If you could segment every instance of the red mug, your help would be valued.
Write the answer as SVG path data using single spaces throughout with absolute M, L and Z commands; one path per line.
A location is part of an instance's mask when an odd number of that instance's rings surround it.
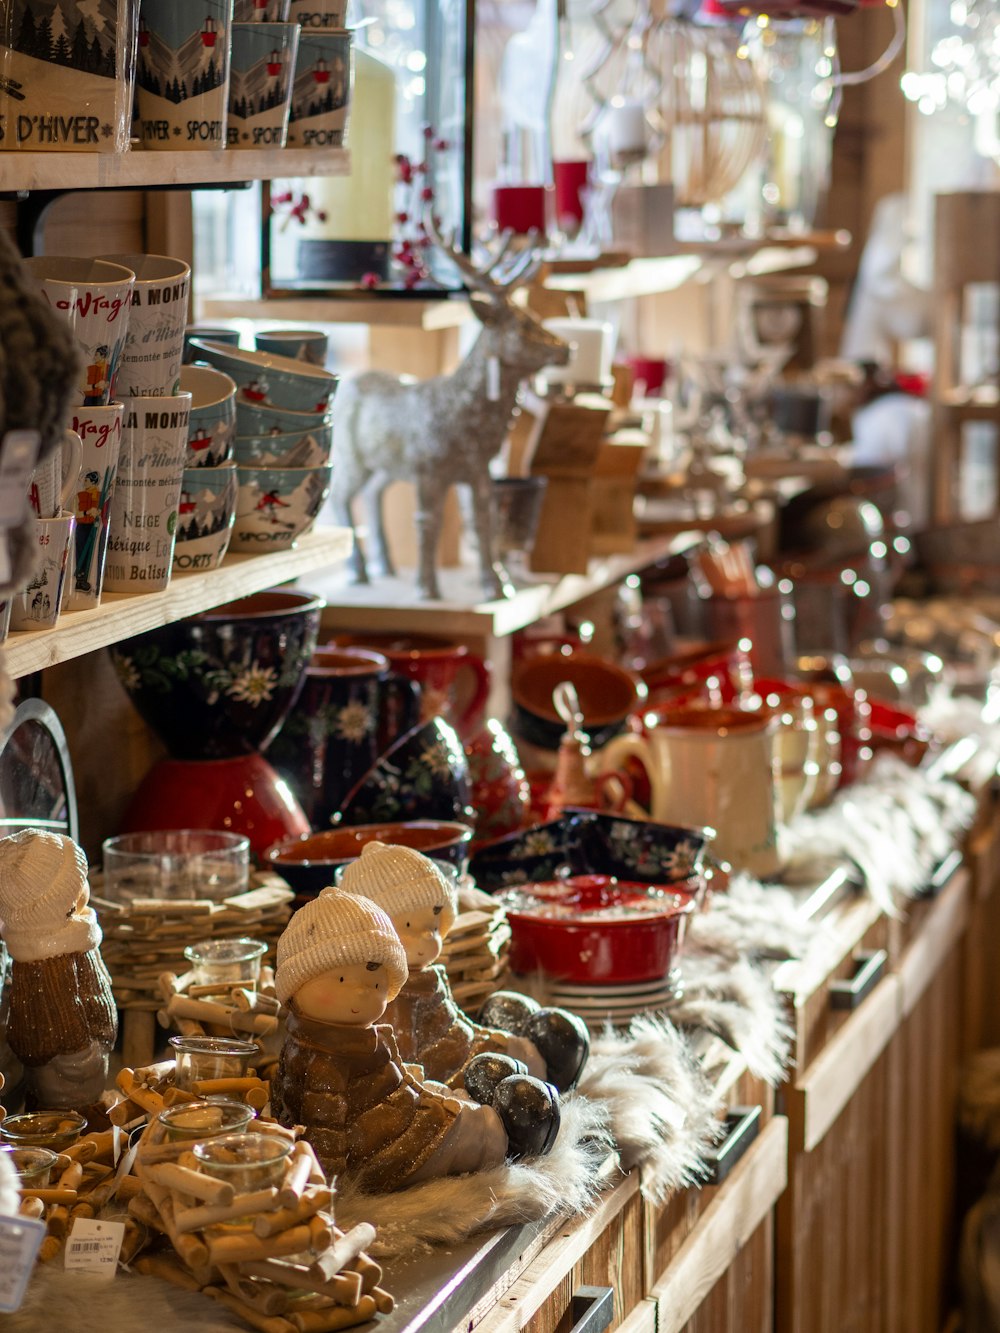
M 369 648 L 386 656 L 394 674 L 419 684 L 421 691 L 421 722 L 436 716 L 442 716 L 454 726 L 463 740 L 468 740 L 482 723 L 490 687 L 488 669 L 483 661 L 462 644 L 423 634 L 359 633 L 338 635 L 330 647 L 345 646 Z M 458 683 L 463 675 L 472 677 L 471 693 L 467 696 Z

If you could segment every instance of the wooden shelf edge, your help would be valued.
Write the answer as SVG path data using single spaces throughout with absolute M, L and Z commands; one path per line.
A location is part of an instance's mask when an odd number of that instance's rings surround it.
M 318 589 L 328 600 L 323 622 L 326 629 L 359 630 L 390 628 L 404 633 L 424 630 L 445 635 L 506 637 L 613 585 L 668 556 L 683 551 L 701 539 L 700 533 L 686 532 L 639 542 L 631 553 L 592 559 L 588 573 L 564 575 L 519 588 L 511 599 L 491 601 L 476 600 L 477 574 L 470 568 L 439 570 L 439 576 L 444 594 L 443 600 L 419 602 L 412 571 L 365 585 L 349 584 L 341 573 L 320 582 Z
M 304 321 L 323 323 L 353 323 L 411 329 L 422 332 L 444 330 L 461 326 L 473 317 L 467 301 L 455 298 L 430 301 L 356 298 L 346 293 L 296 297 L 254 298 L 218 296 L 201 300 L 198 305 L 198 320 L 206 321 L 246 319 L 296 323 Z
M 143 188 L 159 186 L 213 186 L 250 180 L 344 175 L 350 172 L 350 157 L 347 149 L 310 150 L 292 148 L 206 151 L 146 151 L 138 149 L 122 153 L 27 152 L 9 151 L 0 154 L 0 192 L 108 188 Z
M 785 1118 L 775 1116 L 726 1181 L 714 1191 L 714 1197 L 670 1264 L 652 1285 L 650 1295 L 656 1299 L 658 1310 L 657 1326 L 659 1333 L 680 1333 L 737 1254 L 768 1215 L 784 1191 L 787 1182 L 788 1128 Z
M 265 555 L 231 554 L 218 570 L 174 576 L 166 590 L 145 594 L 107 594 L 98 608 L 63 614 L 56 628 L 13 633 L 0 648 L 6 671 L 15 679 L 70 660 L 122 640 L 235 599 L 299 577 L 342 561 L 350 552 L 352 541 L 349 529 L 324 529 L 305 535 L 292 550 Z

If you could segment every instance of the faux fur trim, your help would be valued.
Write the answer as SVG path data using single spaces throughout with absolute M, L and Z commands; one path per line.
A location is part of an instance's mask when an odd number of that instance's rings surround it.
M 608 1030 L 594 1041 L 579 1091 L 606 1107 L 623 1168 L 641 1167 L 641 1189 L 648 1198 L 658 1202 L 675 1190 L 694 1183 L 703 1175 L 705 1151 L 717 1135 L 716 1099 L 701 1066 L 684 1037 L 669 1020 L 656 1014 L 634 1019 L 626 1033 Z
M 379 1257 L 402 1255 L 440 1245 L 455 1245 L 484 1230 L 544 1219 L 549 1216 L 582 1214 L 592 1206 L 602 1185 L 598 1171 L 613 1149 L 605 1107 L 576 1094 L 562 1099 L 562 1121 L 555 1147 L 548 1156 L 469 1175 L 427 1181 L 401 1191 L 385 1194 L 364 1194 L 339 1181 L 336 1214 L 337 1225 L 345 1230 L 362 1221 L 375 1225 L 379 1234 L 368 1252 Z
M 933 779 L 923 770 L 909 767 L 891 754 L 878 757 L 867 780 L 844 789 L 827 809 L 800 817 L 787 832 L 788 872 L 814 878 L 817 866 L 825 859 L 835 862 L 847 859 L 858 867 L 867 890 L 886 914 L 899 915 L 902 902 L 919 895 L 941 860 L 951 852 L 959 834 L 970 826 L 975 810 L 975 799 L 951 779 Z
M 71 1330 L 75 1333 L 136 1333 L 136 1329 L 188 1329 L 203 1333 L 246 1333 L 246 1325 L 216 1302 L 198 1292 L 188 1292 L 157 1278 L 119 1272 L 110 1283 L 53 1265 L 37 1265 L 20 1311 L 0 1316 L 4 1333 L 54 1333 L 58 1330 Z

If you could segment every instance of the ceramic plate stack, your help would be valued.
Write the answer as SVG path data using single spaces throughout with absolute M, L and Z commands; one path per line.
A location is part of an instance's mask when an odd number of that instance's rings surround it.
M 467 1012 L 474 1013 L 493 992 L 504 987 L 508 975 L 511 932 L 504 908 L 488 895 L 463 884 L 459 890 L 459 914 L 446 939 L 442 957 L 456 1001 Z
M 238 489 L 235 526 L 230 549 L 252 554 L 291 548 L 313 526 L 330 488 L 332 436 L 330 409 L 339 378 L 309 361 L 260 350 L 252 351 L 196 337 L 190 340 L 194 355 L 236 381 L 236 454 Z
M 676 995 L 676 976 L 672 973 L 659 981 L 647 981 L 616 985 L 588 985 L 551 981 L 545 987 L 546 1002 L 569 1010 L 579 1015 L 593 1032 L 598 1033 L 608 1024 L 617 1027 L 627 1027 L 633 1018 L 662 1010 Z

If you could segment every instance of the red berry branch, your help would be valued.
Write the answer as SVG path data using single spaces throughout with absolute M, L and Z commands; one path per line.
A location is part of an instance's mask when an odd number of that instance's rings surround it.
M 321 223 L 327 220 L 327 214 L 324 210 L 314 209 L 309 194 L 303 193 L 298 199 L 291 190 L 271 194 L 270 204 L 272 212 L 281 216 L 281 229 L 283 230 L 293 221 L 305 226 L 310 214 L 314 216 L 315 220 Z
M 431 279 L 426 253 L 431 245 L 424 220 L 427 210 L 434 204 L 435 194 L 433 185 L 436 154 L 447 152 L 451 146 L 447 140 L 436 136 L 432 126 L 424 125 L 422 132 L 425 143 L 423 160 L 418 162 L 402 152 L 394 157 L 396 171 L 395 232 L 393 243 L 393 258 L 402 270 L 402 282 L 405 289 L 410 290 Z M 364 290 L 373 290 L 381 284 L 377 273 L 367 273 L 359 282 Z

